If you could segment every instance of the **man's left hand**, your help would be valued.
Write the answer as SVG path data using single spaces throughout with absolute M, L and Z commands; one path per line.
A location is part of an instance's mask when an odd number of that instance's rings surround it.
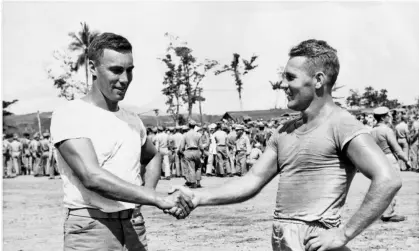
M 324 231 L 313 233 L 308 234 L 305 238 L 304 243 L 306 251 L 320 251 L 331 250 L 343 247 L 349 242 L 348 238 L 344 235 L 344 230 L 340 228 L 329 229 Z

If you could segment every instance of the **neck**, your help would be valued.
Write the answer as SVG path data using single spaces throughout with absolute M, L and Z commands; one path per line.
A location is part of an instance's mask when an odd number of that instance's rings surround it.
M 332 108 L 336 107 L 336 106 L 333 101 L 333 99 L 329 94 L 328 96 L 313 100 L 309 107 L 305 110 L 301 112 L 304 123 L 306 123 L 312 121 L 316 118 L 323 115 L 327 114 Z
M 114 112 L 119 110 L 118 102 L 113 102 L 106 98 L 98 88 L 96 88 L 95 82 L 94 84 L 93 82 L 91 91 L 85 96 L 84 100 L 95 105 L 96 106 L 108 111 Z

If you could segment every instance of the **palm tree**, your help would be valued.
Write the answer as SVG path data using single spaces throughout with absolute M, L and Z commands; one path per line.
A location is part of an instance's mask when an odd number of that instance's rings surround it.
M 240 109 L 243 110 L 242 97 L 243 84 L 242 80 L 242 76 L 246 75 L 248 72 L 256 68 L 259 65 L 253 65 L 253 64 L 258 57 L 259 56 L 253 55 L 249 61 L 243 59 L 242 62 L 244 66 L 240 66 L 240 55 L 236 53 L 233 54 L 233 59 L 230 65 L 224 65 L 222 69 L 220 70 L 215 71 L 215 75 L 218 75 L 225 72 L 230 71 L 232 72 L 232 76 L 234 77 L 235 82 L 239 96 L 240 104 Z
M 71 31 L 68 35 L 74 40 L 70 43 L 69 48 L 72 51 L 81 51 L 77 59 L 77 61 L 73 70 L 78 71 L 78 70 L 83 64 L 85 67 L 86 81 L 86 85 L 89 90 L 88 78 L 89 80 L 88 65 L 88 60 L 87 56 L 88 52 L 88 48 L 93 39 L 99 35 L 99 32 L 95 31 L 91 31 L 88 25 L 84 22 L 81 23 L 82 29 L 76 33 Z

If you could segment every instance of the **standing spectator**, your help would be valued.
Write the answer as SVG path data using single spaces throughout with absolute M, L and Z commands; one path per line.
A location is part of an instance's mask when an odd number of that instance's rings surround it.
M 14 177 L 11 172 L 11 162 L 10 143 L 10 139 L 11 135 L 9 134 L 7 134 L 7 135 L 3 133 L 3 177 L 6 178 L 10 178 Z
M 41 146 L 39 141 L 40 137 L 41 136 L 37 133 L 35 133 L 33 137 L 33 139 L 30 143 L 29 148 L 29 150 L 31 154 L 29 162 L 30 164 L 30 168 L 32 171 L 35 177 L 38 177 L 38 167 L 40 163 L 41 151 Z
M 263 154 L 261 148 L 261 144 L 259 143 L 255 143 L 250 153 L 248 163 L 248 169 L 250 170 L 252 167 L 256 162 L 262 155 Z
M 169 180 L 170 180 L 171 176 L 170 171 L 169 154 L 168 145 L 168 135 L 165 131 L 165 127 L 160 126 L 156 129 L 158 129 L 158 133 L 154 139 L 155 140 L 155 144 L 157 151 L 161 154 L 163 163 L 162 167 L 164 174 L 164 178 L 162 179 Z
M 408 138 L 409 132 L 407 122 L 408 124 L 408 116 L 405 115 L 401 117 L 401 121 L 397 124 L 395 128 L 396 132 L 397 140 L 398 143 L 402 149 L 403 153 L 408 157 L 409 153 L 409 145 Z M 402 171 L 404 171 L 408 169 L 403 161 L 399 160 L 399 164 Z
M 13 138 L 9 146 L 12 160 L 12 167 L 15 173 L 15 175 L 21 175 L 21 168 L 22 148 L 22 144 L 19 140 L 18 134 L 16 132 L 14 135 L 13 133 Z
M 247 172 L 247 167 L 246 162 L 251 150 L 250 141 L 247 135 L 244 134 L 244 129 L 245 129 L 243 125 L 238 125 L 236 128 L 237 137 L 236 140 L 236 175 L 239 176 L 245 175 Z
M 30 158 L 31 154 L 29 148 L 30 142 L 30 138 L 29 140 L 30 134 L 26 132 L 22 135 L 25 137 L 21 139 L 22 149 L 22 161 L 21 159 L 22 167 L 22 172 L 26 175 L 30 175 L 31 171 L 30 166 Z
M 40 158 L 40 163 L 38 166 L 37 176 L 46 176 L 49 172 L 50 149 L 50 136 L 48 132 L 44 132 L 46 133 L 43 133 L 43 138 L 40 142 L 41 155 Z

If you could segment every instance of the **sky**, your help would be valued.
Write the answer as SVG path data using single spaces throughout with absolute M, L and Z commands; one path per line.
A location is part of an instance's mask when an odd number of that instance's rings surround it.
M 286 65 L 289 50 L 303 40 L 314 38 L 324 40 L 337 50 L 341 66 L 337 84 L 345 86 L 337 92 L 337 96 L 347 96 L 350 89 L 363 90 L 367 85 L 378 89 L 387 88 L 390 98 L 396 98 L 405 104 L 412 104 L 419 95 L 419 82 L 417 76 L 419 72 L 419 2 L 401 3 L 363 2 L 341 3 L 319 2 L 315 3 L 265 2 L 104 2 L 3 2 L 2 15 L 2 69 L 1 80 L 3 100 L 20 100 L 9 109 L 17 114 L 52 111 L 55 107 L 65 104 L 67 100 L 58 97 L 58 91 L 48 77 L 46 69 L 54 64 L 53 51 L 66 49 L 70 41 L 68 33 L 80 30 L 80 22 L 85 22 L 95 31 L 117 33 L 127 38 L 133 46 L 134 78 L 122 105 L 139 107 L 142 112 L 160 108 L 162 114 L 166 110 L 165 99 L 161 92 L 165 66 L 156 59 L 164 55 L 168 40 L 163 36 L 167 32 L 177 35 L 193 49 L 193 54 L 199 59 L 212 59 L 228 65 L 236 52 L 247 60 L 254 54 L 260 56 L 255 63 L 259 66 L 243 78 L 243 110 L 269 109 L 286 105 L 284 94 L 273 91 L 269 81 L 278 81 L 278 67 Z M 202 105 L 203 112 L 209 114 L 220 114 L 241 109 L 233 77 L 226 73 L 218 76 L 211 74 L 203 81 L 205 101 Z M 83 67 L 79 75 L 84 76 Z M 196 104 L 194 111 L 199 111 Z

